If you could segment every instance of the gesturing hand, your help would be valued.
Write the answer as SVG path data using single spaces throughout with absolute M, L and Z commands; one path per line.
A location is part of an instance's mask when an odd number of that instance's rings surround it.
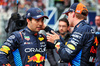
M 50 32 L 53 34 L 47 33 L 46 32 L 47 36 L 47 41 L 52 42 L 50 43 L 54 43 L 55 40 L 60 39 L 59 35 L 57 34 L 53 31 Z

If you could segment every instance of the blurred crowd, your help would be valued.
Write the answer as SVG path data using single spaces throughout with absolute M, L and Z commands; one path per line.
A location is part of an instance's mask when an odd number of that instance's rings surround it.
M 20 9 L 25 11 L 31 7 L 38 7 L 42 9 L 44 12 L 46 7 L 46 6 L 45 2 L 46 4 L 46 0 L 21 0 L 17 3 L 19 4 L 18 7 Z M 0 12 L 1 10 L 1 9 L 5 9 L 5 11 L 9 10 L 10 9 L 15 11 L 16 3 L 17 0 L 0 0 Z M 70 1 L 72 0 L 53 0 L 56 2 L 54 3 L 56 7 L 61 7 L 59 6 L 68 7 L 70 6 Z M 75 2 L 80 2 L 88 7 L 95 7 L 96 5 L 96 0 L 75 0 Z M 100 0 L 98 0 L 98 4 L 100 4 Z M 51 4 L 51 3 L 50 2 L 50 4 Z
M 85 5 L 86 5 L 89 10 L 96 10 L 97 5 L 98 5 L 100 6 L 100 0 L 80 0 L 81 3 Z M 97 4 L 96 3 L 97 1 Z
M 29 9 L 31 7 L 37 7 L 41 8 L 45 13 L 46 7 L 46 0 L 19 0 L 21 1 L 17 0 L 0 0 L 0 12 L 4 12 L 5 11 L 6 12 L 10 10 L 14 12 L 16 12 L 16 8 L 17 10 L 16 6 L 17 6 L 16 2 L 19 1 L 18 4 L 18 6 L 19 12 L 24 13 L 26 13 L 24 12 L 28 10 L 26 9 Z M 70 6 L 70 1 L 72 0 L 54 0 L 54 7 L 56 7 L 63 10 L 64 8 L 65 10 L 65 8 Z M 96 4 L 96 0 L 73 0 L 76 2 L 80 2 L 87 6 L 88 7 L 93 7 L 95 10 Z M 100 0 L 98 0 L 98 4 L 100 4 Z M 53 4 L 51 3 L 53 2 L 49 3 L 49 4 Z M 47 0 L 49 1 L 51 0 Z
M 4 28 L 7 22 L 8 19 L 9 21 L 9 17 L 10 18 L 12 13 L 17 12 L 17 3 L 18 5 L 18 13 L 21 13 L 19 14 L 24 15 L 27 10 L 32 7 L 38 7 L 44 11 L 45 14 L 46 12 L 46 8 L 51 7 L 56 7 L 58 12 L 58 14 L 57 18 L 59 18 L 59 17 L 64 10 L 66 8 L 70 6 L 71 2 L 70 3 L 71 0 L 0 0 L 0 14 L 1 12 L 0 17 L 0 35 L 2 31 L 3 32 L 5 30 L 1 28 Z M 92 10 L 96 10 L 96 0 L 74 0 L 74 2 L 80 2 L 87 6 L 88 10 L 91 9 Z M 100 0 L 98 0 L 98 4 L 100 4 Z M 16 2 L 18 1 L 18 3 Z
M 29 9 L 31 7 L 38 7 L 42 9 L 44 12 L 45 10 L 45 6 L 44 2 L 43 4 L 44 0 L 22 0 L 18 1 L 18 2 L 17 4 L 17 0 L 1 0 L 0 3 L 0 11 L 2 11 L 2 10 L 7 12 L 9 10 L 13 10 L 11 11 L 16 12 L 17 6 L 18 3 L 18 8 L 19 12 L 21 11 L 25 12 L 23 11 L 27 11 L 27 9 Z

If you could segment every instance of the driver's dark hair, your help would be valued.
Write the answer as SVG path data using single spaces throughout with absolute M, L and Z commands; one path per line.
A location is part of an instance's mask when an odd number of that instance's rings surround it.
M 27 18 L 31 21 L 32 19 L 32 17 Z

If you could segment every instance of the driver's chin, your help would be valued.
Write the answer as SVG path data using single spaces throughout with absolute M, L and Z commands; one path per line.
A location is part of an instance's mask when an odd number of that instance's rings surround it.
M 39 32 L 41 30 L 37 29 L 36 28 L 35 32 Z
M 37 32 L 41 31 L 39 30 L 35 31 Z

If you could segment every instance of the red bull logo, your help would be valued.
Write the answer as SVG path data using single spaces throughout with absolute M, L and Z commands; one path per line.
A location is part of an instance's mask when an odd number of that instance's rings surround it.
M 1 66 L 11 66 L 9 63 L 8 64 L 4 64 Z
M 45 57 L 40 54 L 35 54 L 35 55 L 31 57 L 29 55 L 28 57 L 28 61 L 26 62 L 31 62 L 32 61 L 38 63 L 43 62 L 45 59 Z
M 5 65 L 7 66 L 12 66 L 9 64 L 9 63 Z
M 28 42 L 30 39 L 30 37 L 28 36 L 24 36 L 24 37 Z

